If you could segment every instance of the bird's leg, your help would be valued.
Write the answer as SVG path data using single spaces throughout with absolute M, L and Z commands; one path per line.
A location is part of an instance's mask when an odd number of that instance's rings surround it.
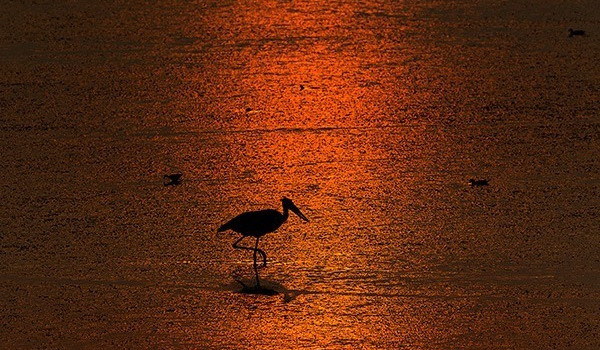
M 254 269 L 256 277 L 256 287 L 260 289 L 260 283 L 258 271 L 257 266 L 257 258 L 258 246 L 259 238 L 257 237 L 254 250 Z
M 262 255 L 263 259 L 263 266 L 262 264 L 261 269 L 262 267 L 266 267 L 267 265 L 267 260 L 266 253 L 263 251 L 259 249 L 258 248 L 258 252 Z
M 263 260 L 263 264 L 262 264 L 261 268 L 266 267 L 267 267 L 267 254 L 265 254 L 265 252 L 260 249 L 258 249 L 258 238 L 256 238 L 256 245 L 254 249 L 254 255 L 255 257 L 257 252 L 258 253 L 262 256 Z
M 239 246 L 238 243 L 243 240 L 246 236 L 242 236 L 242 237 L 232 244 L 233 248 L 238 249 L 248 250 L 259 253 L 263 259 L 263 263 L 261 267 L 261 268 L 266 267 L 267 261 L 266 253 L 262 250 L 257 248 L 257 246 L 254 248 Z M 258 237 L 257 240 L 258 242 Z
M 259 239 L 257 237 L 254 250 L 253 259 L 254 257 L 254 268 L 256 271 L 257 265 L 257 251 L 258 243 Z
M 236 241 L 232 244 L 232 247 L 236 249 L 240 249 L 254 251 L 255 249 L 249 247 L 239 246 L 238 243 L 242 241 L 246 236 L 242 236 L 241 238 Z
M 261 267 L 260 265 L 260 268 L 266 267 L 267 263 L 267 260 L 266 253 L 262 250 L 258 248 L 258 242 L 259 238 L 257 236 L 256 244 L 254 249 L 255 253 L 259 253 L 263 259 L 263 263 Z

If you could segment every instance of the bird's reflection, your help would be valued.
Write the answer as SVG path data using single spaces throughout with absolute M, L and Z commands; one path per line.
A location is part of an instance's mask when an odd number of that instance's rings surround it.
M 238 285 L 230 285 L 229 289 L 234 292 L 243 294 L 262 295 L 270 296 L 283 295 L 283 301 L 286 303 L 293 301 L 299 296 L 305 294 L 319 294 L 318 292 L 289 289 L 279 282 L 270 280 L 263 280 L 262 286 L 252 285 L 252 280 L 246 280 L 234 275 L 234 279 Z M 240 285 L 242 289 L 238 289 Z
M 275 288 L 271 287 L 271 283 L 267 281 L 263 281 L 263 286 L 257 285 L 259 284 L 253 285 L 250 283 L 253 281 L 248 281 L 246 282 L 242 279 L 238 277 L 234 277 L 235 281 L 240 284 L 242 288 L 239 292 L 245 294 L 251 294 L 266 295 L 271 296 L 279 294 L 279 293 Z

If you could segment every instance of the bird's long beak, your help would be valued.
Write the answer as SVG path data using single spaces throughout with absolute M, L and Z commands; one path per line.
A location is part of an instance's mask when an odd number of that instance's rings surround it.
M 290 208 L 297 216 L 298 216 L 302 219 L 307 222 L 309 221 L 303 213 L 294 205 Z

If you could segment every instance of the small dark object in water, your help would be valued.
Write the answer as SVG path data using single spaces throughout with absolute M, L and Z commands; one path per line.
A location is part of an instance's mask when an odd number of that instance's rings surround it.
M 181 183 L 181 179 L 182 175 L 181 173 L 176 173 L 178 174 L 164 175 L 164 179 L 168 179 L 170 181 L 168 182 L 164 182 L 164 186 L 173 186 L 178 185 Z
M 470 179 L 469 182 L 471 186 L 485 186 L 489 185 L 488 180 L 482 179 L 480 180 Z
M 569 31 L 569 37 L 578 36 L 583 36 L 585 35 L 585 31 L 583 30 L 574 30 L 570 28 Z
M 301 83 L 300 86 L 300 91 L 304 90 L 304 87 Z

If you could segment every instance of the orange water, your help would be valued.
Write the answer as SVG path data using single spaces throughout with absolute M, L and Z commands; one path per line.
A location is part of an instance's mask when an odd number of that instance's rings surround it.
M 159 4 L 118 1 L 90 4 L 51 1 L 9 2 L 0 13 L 0 198 L 0 348 L 397 349 L 596 349 L 600 347 L 599 100 L 600 9 L 594 1 L 437 1 L 340 1 L 212 2 L 170 1 Z M 232 249 L 235 233 L 216 234 L 216 227 L 243 211 L 280 207 L 280 197 L 289 196 L 311 221 L 306 224 L 294 216 L 278 231 L 260 240 L 270 265 L 260 271 L 263 284 L 279 292 L 276 296 L 240 294 L 241 282 L 252 285 L 252 253 Z M 162 175 L 183 172 L 183 184 L 164 188 Z M 488 178 L 490 187 L 470 188 L 469 178 Z M 586 37 L 567 38 L 569 27 L 586 30 Z

